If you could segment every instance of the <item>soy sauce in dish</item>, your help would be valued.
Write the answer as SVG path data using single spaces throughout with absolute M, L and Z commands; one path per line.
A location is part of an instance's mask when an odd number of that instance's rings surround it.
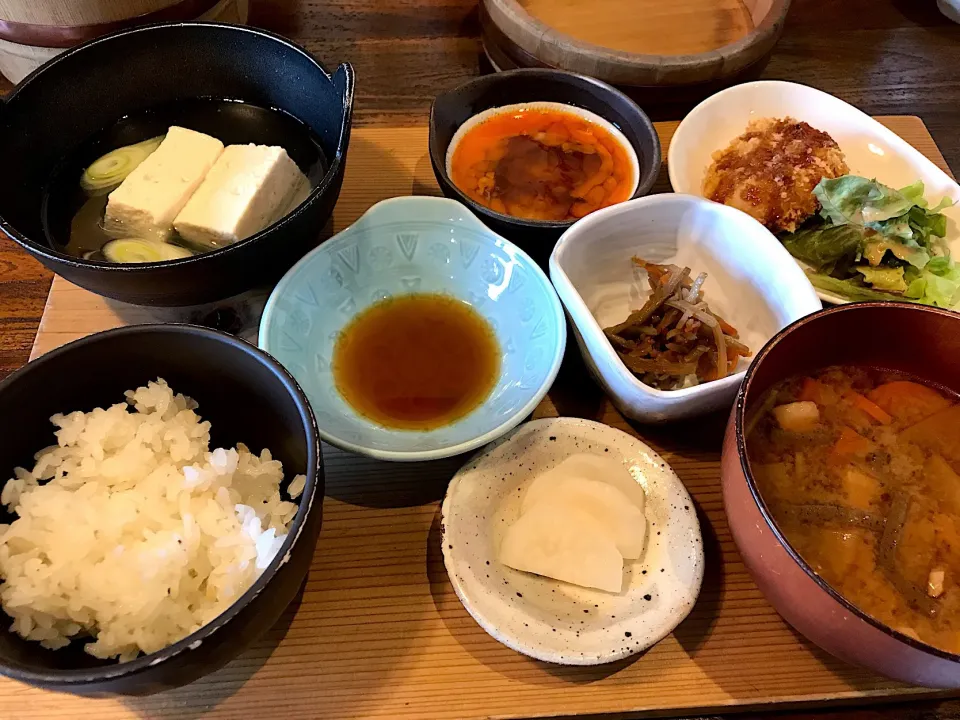
M 113 238 L 105 232 L 102 222 L 108 194 L 89 196 L 79 184 L 85 169 L 96 159 L 112 150 L 164 135 L 170 126 L 177 125 L 213 136 L 227 145 L 250 144 L 282 146 L 307 178 L 311 190 L 320 183 L 329 165 L 319 138 L 307 124 L 283 110 L 263 107 L 239 101 L 210 98 L 195 98 L 164 105 L 126 116 L 95 134 L 62 160 L 54 170 L 46 187 L 41 209 L 43 232 L 51 247 L 71 255 L 104 261 L 100 249 Z M 210 248 L 191 247 L 175 234 L 169 241 L 201 252 Z
M 490 394 L 500 374 L 500 349 L 490 324 L 469 305 L 449 296 L 434 294 L 411 294 L 383 300 L 361 313 L 346 326 L 335 346 L 332 365 L 335 384 L 340 393 L 356 412 L 377 424 L 393 429 L 428 430 L 452 423 L 470 413 Z

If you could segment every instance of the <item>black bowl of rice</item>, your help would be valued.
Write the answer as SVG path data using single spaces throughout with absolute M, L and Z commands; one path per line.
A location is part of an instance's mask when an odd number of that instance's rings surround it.
M 75 693 L 143 695 L 183 685 L 223 666 L 274 623 L 296 595 L 308 571 L 321 525 L 324 488 L 319 436 L 309 403 L 292 376 L 267 354 L 233 336 L 190 325 L 142 325 L 103 332 L 63 346 L 30 363 L 0 383 L 0 484 L 0 607 L 0 673 L 23 682 Z

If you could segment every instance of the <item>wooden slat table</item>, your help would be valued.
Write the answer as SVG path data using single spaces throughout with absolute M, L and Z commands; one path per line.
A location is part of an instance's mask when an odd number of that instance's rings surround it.
M 532 717 L 604 713 L 653 715 L 919 697 L 930 692 L 904 686 L 833 660 L 789 629 L 759 593 L 738 556 L 723 515 L 718 465 L 723 415 L 660 428 L 629 425 L 588 379 L 572 342 L 557 382 L 534 416 L 570 415 L 597 419 L 642 437 L 666 457 L 689 489 L 701 514 L 708 566 L 701 597 L 693 613 L 676 632 L 642 656 L 595 668 L 557 667 L 528 659 L 494 642 L 463 610 L 447 579 L 440 552 L 437 503 L 463 458 L 413 465 L 385 464 L 325 447 L 327 490 L 324 527 L 302 599 L 263 640 L 221 671 L 182 689 L 141 699 L 83 699 L 27 688 L 12 681 L 0 681 L 0 717 L 115 720 L 140 717 L 284 718 L 295 714 L 313 718 L 449 718 Z M 351 144 L 343 192 L 335 212 L 334 229 L 344 228 L 376 200 L 400 194 L 438 193 L 426 153 L 426 128 L 358 128 Z M 86 334 L 122 324 L 177 317 L 105 300 L 56 278 L 34 347 L 34 356 Z M 945 163 L 919 118 L 889 117 L 881 120 L 946 169 Z M 666 147 L 677 123 L 661 123 L 657 126 Z

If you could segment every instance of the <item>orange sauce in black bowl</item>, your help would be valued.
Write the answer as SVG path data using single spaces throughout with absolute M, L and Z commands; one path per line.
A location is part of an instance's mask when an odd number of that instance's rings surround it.
M 531 220 L 558 221 L 576 220 L 593 211 L 629 199 L 637 188 L 638 164 L 635 152 L 615 127 L 592 113 L 559 103 L 538 102 L 491 109 L 468 120 L 455 135 L 448 150 L 447 169 L 452 182 L 472 199 L 498 213 Z

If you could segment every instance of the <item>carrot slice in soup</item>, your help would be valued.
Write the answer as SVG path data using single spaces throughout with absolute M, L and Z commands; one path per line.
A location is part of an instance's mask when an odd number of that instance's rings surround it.
M 936 390 L 922 384 L 908 381 L 893 381 L 879 386 L 867 394 L 869 399 L 888 413 L 899 422 L 913 424 L 950 406 L 951 402 Z
M 826 384 L 808 377 L 805 377 L 802 382 L 798 397 L 798 400 L 814 402 L 820 406 L 825 406 L 834 404 L 837 400 L 837 394 L 835 390 Z
M 805 376 L 802 381 L 800 391 L 798 395 L 798 400 L 817 403 L 820 395 L 819 390 L 822 385 L 823 384 L 811 378 Z
M 855 391 L 849 390 L 843 395 L 846 399 L 850 400 L 853 405 L 881 424 L 888 424 L 893 421 L 893 417 L 881 407 L 871 400 Z
M 873 443 L 849 427 L 843 427 L 838 438 L 831 451 L 831 460 L 835 463 L 842 463 L 852 457 L 863 457 L 869 453 L 873 447 Z

